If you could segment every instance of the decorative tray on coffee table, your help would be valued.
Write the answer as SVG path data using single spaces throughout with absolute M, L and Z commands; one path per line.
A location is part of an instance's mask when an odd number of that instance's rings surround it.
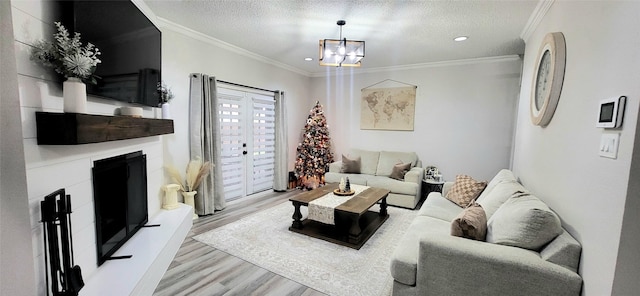
M 347 191 L 349 192 L 343 192 L 339 190 L 341 189 L 336 189 L 332 192 L 336 195 L 343 196 L 349 196 L 355 194 L 355 191 L 353 190 Z

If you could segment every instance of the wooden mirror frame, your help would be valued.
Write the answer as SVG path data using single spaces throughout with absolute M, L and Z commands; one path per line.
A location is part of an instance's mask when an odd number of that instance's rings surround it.
M 564 35 L 560 32 L 548 33 L 544 38 L 539 50 L 534 69 L 534 74 L 532 78 L 532 84 L 530 102 L 530 112 L 532 124 L 544 127 L 548 125 L 553 116 L 559 100 L 563 83 L 566 63 L 566 45 Z M 536 96 L 539 77 L 538 77 L 542 60 L 544 55 L 548 51 L 550 55 L 550 75 L 548 81 L 548 86 L 542 98 L 544 102 L 539 109 L 536 103 Z

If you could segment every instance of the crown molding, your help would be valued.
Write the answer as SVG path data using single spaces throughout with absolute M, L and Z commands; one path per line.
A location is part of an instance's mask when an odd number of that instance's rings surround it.
M 540 23 L 555 1 L 556 0 L 542 0 L 538 2 L 536 7 L 529 18 L 523 30 L 520 35 L 520 36 L 524 41 L 526 43 Z
M 398 71 L 427 68 L 452 66 L 485 63 L 512 61 L 521 59 L 520 55 L 512 55 L 466 59 L 423 63 L 385 67 L 371 68 L 367 69 L 348 67 L 326 67 L 326 71 L 322 72 L 308 72 L 262 56 L 239 47 L 215 38 L 160 17 L 155 17 L 160 28 L 168 29 L 183 35 L 202 41 L 215 46 L 241 55 L 262 62 L 308 77 L 321 77 L 338 76 L 371 73 Z
M 319 77 L 338 76 L 360 74 L 371 73 L 388 72 L 410 70 L 428 68 L 443 67 L 464 65 L 501 62 L 510 61 L 521 60 L 520 55 L 506 55 L 504 56 L 487 57 L 479 58 L 465 59 L 433 62 L 405 65 L 386 67 L 371 68 L 371 69 L 340 68 L 332 67 L 337 69 L 334 71 L 328 71 L 324 73 L 318 72 L 312 73 L 310 77 Z
M 306 76 L 310 76 L 311 73 L 302 70 L 280 62 L 270 59 L 247 50 L 223 41 L 194 30 L 160 17 L 157 18 L 161 28 L 165 28 L 187 36 L 207 43 L 243 56 L 265 63 L 296 73 Z

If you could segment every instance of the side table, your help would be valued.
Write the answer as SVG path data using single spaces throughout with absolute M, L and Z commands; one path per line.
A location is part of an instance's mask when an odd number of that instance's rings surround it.
M 426 179 L 422 179 L 422 199 L 426 199 L 430 192 L 442 192 L 442 188 L 444 183 L 446 182 L 442 181 L 438 181 Z

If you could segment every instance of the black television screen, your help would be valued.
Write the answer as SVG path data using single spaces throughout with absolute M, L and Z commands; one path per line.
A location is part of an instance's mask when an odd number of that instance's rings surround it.
M 161 32 L 132 1 L 99 1 L 77 0 L 62 3 L 65 17 L 65 26 L 81 34 L 82 42 L 91 42 L 101 51 L 100 62 L 94 74 L 98 77 L 96 85 L 87 84 L 87 93 L 98 97 L 112 99 L 133 104 L 157 107 L 159 102 L 157 85 L 161 80 Z M 72 11 L 72 16 L 67 14 Z

